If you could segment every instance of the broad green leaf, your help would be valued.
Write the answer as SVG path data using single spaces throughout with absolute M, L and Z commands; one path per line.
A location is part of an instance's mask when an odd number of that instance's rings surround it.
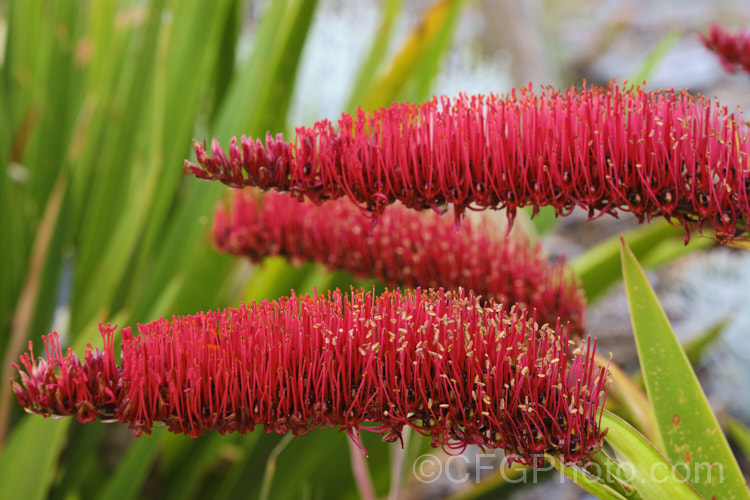
M 335 289 L 334 280 L 338 277 L 336 273 L 330 271 L 324 266 L 320 264 L 315 264 L 311 273 L 302 280 L 299 281 L 299 285 L 295 289 L 297 293 L 301 295 L 304 294 L 312 295 L 314 291 L 320 294 L 324 294 L 329 290 Z M 343 292 L 347 292 L 347 290 L 342 290 Z
M 108 70 L 104 68 L 110 63 L 111 57 L 118 52 L 111 44 L 117 37 L 118 33 L 124 31 L 121 27 L 123 18 L 134 11 L 122 7 L 117 0 L 102 0 L 88 3 L 87 35 L 91 37 L 91 44 L 90 48 L 92 52 L 90 62 L 90 71 L 87 76 L 88 80 L 87 87 L 96 87 L 99 80 L 107 77 Z
M 169 283 L 176 278 L 182 281 L 182 287 L 167 313 L 193 313 L 220 305 L 218 289 L 213 287 L 216 283 L 224 280 L 232 263 L 232 259 L 219 254 L 209 247 L 207 243 L 208 233 L 207 222 L 211 216 L 214 200 L 223 189 L 219 186 L 203 183 L 189 183 L 185 197 L 167 225 L 159 250 L 154 256 L 154 260 L 146 271 L 146 276 L 138 293 L 134 293 L 131 303 L 134 317 L 148 320 L 145 314 L 152 309 L 153 299 L 160 294 L 165 284 Z M 202 303 L 180 304 L 184 293 L 201 295 Z
M 28 418 L 23 418 L 13 430 L 5 447 L 0 454 L 0 498 L 29 500 L 44 499 L 55 476 L 56 464 L 64 443 L 70 419 L 54 420 L 35 416 Z
M 3 178 L 0 182 L 0 236 L 4 242 L 12 242 L 12 245 L 1 245 L 13 248 L 0 248 L 0 267 L 0 339 L 10 339 L 11 316 L 27 273 L 28 258 L 34 237 L 33 231 L 44 209 L 33 201 L 30 186 L 32 175 L 27 165 L 23 165 L 23 158 L 31 135 L 38 124 L 38 113 L 32 109 L 35 89 L 35 78 L 39 61 L 39 46 L 51 36 L 43 36 L 45 23 L 49 23 L 49 16 L 40 0 L 18 1 L 7 2 L 4 11 L 7 30 L 5 37 L 5 52 L 2 67 L 2 105 L 3 135 L 0 140 L 4 154 L 0 160 L 0 172 Z M 6 350 L 4 344 L 0 349 L 4 356 Z
M 8 338 L 7 326 L 10 322 L 10 316 L 17 297 L 17 291 L 22 279 L 23 263 L 26 252 L 25 232 L 23 222 L 16 198 L 17 194 L 8 169 L 9 156 L 11 144 L 10 109 L 8 91 L 5 78 L 0 83 L 0 172 L 4 172 L 0 177 L 0 240 L 16 242 L 12 245 L 0 245 L 0 269 L 3 274 L 3 278 L 0 282 L 0 338 Z M 4 351 L 4 343 L 0 341 L 0 357 Z
M 688 479 L 703 496 L 730 499 L 750 498 L 743 476 L 686 355 L 675 336 L 669 321 L 634 254 L 623 240 L 622 245 L 622 267 L 636 344 L 648 395 L 653 407 L 665 453 L 671 462 L 689 470 Z
M 711 248 L 717 244 L 709 235 L 695 235 L 691 238 L 690 243 L 686 245 L 683 238 L 678 236 L 673 238 L 665 239 L 657 243 L 645 253 L 641 262 L 642 265 L 647 268 L 657 268 L 662 265 L 670 263 L 690 254 Z
M 242 298 L 245 302 L 249 302 L 267 299 L 272 300 L 282 296 L 288 296 L 293 288 L 296 292 L 300 284 L 304 283 L 314 270 L 315 265 L 309 262 L 295 267 L 282 257 L 271 257 L 266 259 L 259 265 L 255 266 L 254 271 L 244 288 Z
M 232 0 L 223 0 L 209 4 L 201 2 L 180 2 L 175 9 L 173 25 L 167 34 L 167 55 L 163 70 L 157 70 L 155 106 L 153 110 L 154 136 L 150 144 L 149 175 L 141 180 L 142 187 L 135 186 L 131 189 L 136 207 L 130 217 L 139 217 L 139 226 L 134 226 L 129 235 L 141 233 L 136 228 L 146 224 L 145 237 L 139 240 L 130 239 L 131 243 L 138 243 L 138 259 L 131 288 L 125 302 L 134 305 L 134 316 L 143 320 L 151 319 L 146 312 L 155 310 L 160 315 L 176 312 L 169 309 L 180 294 L 172 293 L 169 302 L 159 301 L 164 307 L 158 310 L 153 309 L 153 300 L 162 293 L 160 287 L 167 283 L 185 282 L 186 276 L 174 274 L 197 252 L 206 253 L 208 245 L 205 236 L 205 225 L 199 222 L 209 216 L 218 189 L 189 182 L 190 194 L 180 196 L 178 189 L 188 181 L 179 167 L 190 149 L 193 125 L 199 110 L 199 97 L 206 84 L 210 80 L 213 63 L 211 57 L 221 37 L 221 27 L 226 17 L 236 13 L 230 8 Z M 226 275 L 227 263 L 225 259 L 217 265 L 213 262 L 204 262 L 200 267 L 218 279 Z M 153 194 L 149 200 L 143 200 L 143 190 L 151 184 L 155 188 L 145 192 Z M 201 309 L 213 306 L 216 298 L 206 303 L 204 294 Z M 201 37 L 194 36 L 197 31 L 202 33 Z
M 176 276 L 183 280 L 183 286 L 179 289 L 174 302 L 167 311 L 171 314 L 191 314 L 196 312 L 227 305 L 230 299 L 230 292 L 235 290 L 234 270 L 239 265 L 238 260 L 218 253 L 205 242 L 194 246 L 186 256 L 185 261 L 189 264 L 184 264 Z
M 296 69 L 316 4 L 314 0 L 276 1 L 267 7 L 259 26 L 254 52 L 240 75 L 235 79 L 218 115 L 213 135 L 226 142 L 232 136 L 245 132 L 258 135 L 266 131 L 283 129 L 286 113 L 281 111 L 288 108 L 296 75 Z M 192 312 L 223 304 L 231 283 L 227 273 L 235 261 L 228 256 L 220 255 L 206 244 L 214 203 L 224 188 L 189 179 L 188 192 L 178 211 L 172 214 L 172 224 L 168 227 L 152 274 L 147 296 L 154 296 L 153 287 L 170 279 L 179 268 L 183 271 L 184 286 L 174 305 L 173 312 Z M 176 250 L 181 256 L 186 248 L 192 251 L 178 259 L 174 257 Z M 138 312 L 148 305 L 139 301 Z M 202 227 L 196 221 L 204 221 Z
M 65 419 L 71 421 L 66 425 L 68 429 L 64 455 L 64 459 L 58 462 L 56 478 L 47 498 L 51 500 L 61 500 L 84 495 L 89 491 L 96 492 L 101 486 L 98 481 L 92 481 L 91 478 L 105 477 L 106 472 L 98 454 L 92 454 L 91 450 L 97 448 L 103 440 L 104 435 L 112 427 L 103 424 L 83 425 L 72 419 Z M 34 415 L 27 418 L 33 419 Z
M 116 9 L 115 0 L 106 0 L 99 2 L 93 2 L 88 12 L 87 32 L 83 34 L 83 45 L 90 50 L 79 85 L 86 89 L 73 127 L 67 156 L 73 168 L 72 237 L 78 238 L 81 222 L 90 208 L 91 200 L 99 185 L 109 176 L 121 177 L 131 170 L 123 168 L 110 172 L 100 166 L 111 148 L 111 137 L 119 131 L 121 124 L 122 102 L 126 83 L 133 78 L 133 68 L 141 63 L 137 50 L 131 48 L 135 30 L 132 25 L 137 14 L 134 8 Z M 114 165 L 123 159 L 115 158 Z M 143 110 L 143 105 L 139 103 L 139 111 Z M 106 164 L 112 170 L 114 164 Z M 132 62 L 122 65 L 124 60 Z
M 264 105 L 255 107 L 246 129 L 258 135 L 261 129 L 281 131 L 285 128 L 287 116 L 293 94 L 300 60 L 317 5 L 317 0 L 295 0 L 290 3 L 284 15 L 284 23 L 279 27 L 284 36 L 279 41 L 279 46 L 273 49 L 272 73 L 261 80 L 260 94 L 256 98 Z
M 50 330 L 57 305 L 65 262 L 67 241 L 66 240 L 70 211 L 70 185 L 68 181 L 69 174 L 61 169 L 61 174 L 48 198 L 44 216 L 36 232 L 36 239 L 43 235 L 49 239 L 47 248 L 42 263 L 40 279 L 33 309 L 33 313 L 27 334 L 28 338 L 34 339 Z M 34 267 L 34 262 L 30 260 L 29 267 L 30 274 Z M 47 227 L 47 217 L 50 217 L 50 223 Z M 53 213 L 47 214 L 50 209 Z M 51 233 L 46 235 L 47 230 Z M 36 240 L 34 250 L 36 251 Z
M 347 491 L 353 491 L 355 488 L 347 442 L 348 436 L 332 429 L 320 429 L 302 437 L 294 438 L 287 446 L 285 452 L 278 457 L 277 469 L 279 473 L 270 486 L 269 498 L 280 499 L 298 499 L 306 489 L 312 490 L 316 496 L 323 498 L 338 498 L 345 497 Z M 290 481 L 285 477 L 292 468 L 295 470 L 295 481 Z M 261 457 L 265 466 L 268 455 Z
M 605 411 L 602 416 L 602 428 L 608 429 L 605 439 L 616 453 L 620 471 L 619 476 L 625 478 L 643 499 L 679 499 L 702 498 L 682 475 L 681 469 L 677 468 L 664 456 L 641 434 L 626 422 L 613 414 Z
M 359 498 L 353 477 L 347 443 L 348 437 L 343 433 L 333 429 L 318 429 L 304 436 L 292 438 L 282 454 L 278 455 L 275 475 L 270 485 L 269 498 L 278 499 L 297 499 L 310 492 L 314 498 Z M 248 497 L 257 498 L 260 494 L 267 463 L 273 450 L 283 437 L 273 434 L 266 434 L 259 428 L 238 440 L 235 453 L 239 456 L 239 460 L 217 471 L 214 480 L 205 481 L 197 497 L 210 495 L 220 498 Z M 388 491 L 389 477 L 389 451 L 395 444 L 382 442 L 380 434 L 363 432 L 362 441 L 369 454 L 367 461 L 378 497 L 385 497 Z M 246 439 L 257 439 L 249 448 L 244 444 Z M 289 480 L 290 470 L 294 470 L 294 481 Z

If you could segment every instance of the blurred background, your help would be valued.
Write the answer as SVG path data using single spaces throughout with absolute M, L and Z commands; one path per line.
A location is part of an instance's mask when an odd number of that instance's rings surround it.
M 98 322 L 130 326 L 159 318 L 285 295 L 365 283 L 313 264 L 293 267 L 276 257 L 256 266 L 216 253 L 208 238 L 214 206 L 226 189 L 182 175 L 182 161 L 192 155 L 191 140 L 216 137 L 225 145 L 233 135 L 263 136 L 268 131 L 293 137 L 294 128 L 362 108 L 372 109 L 398 101 L 422 102 L 435 94 L 502 93 L 529 83 L 559 87 L 611 81 L 647 82 L 649 88 L 689 88 L 739 110 L 750 108 L 750 75 L 728 75 L 696 35 L 716 21 L 734 30 L 750 26 L 748 0 L 454 0 L 382 1 L 304 0 L 259 1 L 139 0 L 10 0 L 0 6 L 0 113 L 0 359 L 0 498 L 358 498 L 345 434 L 327 429 L 288 441 L 261 432 L 223 437 L 214 432 L 194 440 L 158 429 L 150 436 L 135 440 L 125 426 L 47 420 L 23 414 L 6 381 L 16 375 L 10 365 L 33 339 L 38 351 L 43 335 L 55 329 L 76 352 L 99 343 Z M 592 275 L 592 259 L 620 232 L 631 234 L 679 336 L 692 345 L 704 384 L 717 411 L 750 425 L 747 383 L 750 373 L 749 259 L 746 252 L 714 247 L 709 239 L 695 238 L 685 247 L 682 230 L 663 225 L 639 226 L 630 218 L 587 221 L 584 213 L 558 220 L 544 212 L 534 220 L 522 219 L 514 230 L 540 240 L 553 257 L 568 257 L 587 290 L 589 331 L 619 364 L 633 370 L 636 361 L 626 303 L 618 284 L 619 261 L 609 265 L 609 273 Z M 581 498 L 578 487 L 561 484 L 558 476 L 537 486 L 506 480 L 493 458 L 476 468 L 475 450 L 468 450 L 467 481 L 420 481 L 410 465 L 429 448 L 414 436 L 403 453 L 367 434 L 363 437 L 376 496 L 395 498 Z

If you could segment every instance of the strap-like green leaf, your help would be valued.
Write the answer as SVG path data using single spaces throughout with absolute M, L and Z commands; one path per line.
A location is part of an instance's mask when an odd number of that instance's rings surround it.
M 636 343 L 647 392 L 656 416 L 658 430 L 664 444 L 664 453 L 686 476 L 699 492 L 707 498 L 737 499 L 750 497 L 745 481 L 720 427 L 709 405 L 686 355 L 679 343 L 665 314 L 638 261 L 623 239 L 621 254 L 623 273 Z
M 617 455 L 617 460 L 621 474 L 643 499 L 679 499 L 702 498 L 681 474 L 681 470 L 676 469 L 644 436 L 626 422 L 613 414 L 605 412 L 602 417 L 602 427 L 607 429 L 606 442 L 610 445 Z
M 45 498 L 56 473 L 55 465 L 65 440 L 66 433 L 71 419 L 58 420 L 38 418 L 25 418 L 16 426 L 10 436 L 7 444 L 0 455 L 0 498 L 32 500 Z
M 549 456 L 548 459 L 553 466 L 583 489 L 600 499 L 605 500 L 625 500 L 626 498 L 611 486 L 598 480 L 598 478 L 592 475 L 585 470 L 581 468 L 573 466 L 564 466 L 557 458 Z

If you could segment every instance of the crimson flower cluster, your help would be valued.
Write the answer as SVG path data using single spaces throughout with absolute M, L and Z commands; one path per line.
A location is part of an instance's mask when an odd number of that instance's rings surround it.
M 713 23 L 709 28 L 708 34 L 700 34 L 701 38 L 705 46 L 717 54 L 723 67 L 729 72 L 734 73 L 740 69 L 750 73 L 750 31 L 740 31 L 733 35 L 727 28 Z
M 519 237 L 506 238 L 491 230 L 488 223 L 472 225 L 467 219 L 457 230 L 449 220 L 431 212 L 419 213 L 396 204 L 381 216 L 374 227 L 371 220 L 352 204 L 344 200 L 334 200 L 319 206 L 307 201 L 300 201 L 281 193 L 260 194 L 257 190 L 245 189 L 233 193 L 231 211 L 221 202 L 214 218 L 213 236 L 218 250 L 258 261 L 268 256 L 281 255 L 294 262 L 313 261 L 363 277 L 375 277 L 389 286 L 456 289 L 462 287 L 484 298 L 535 311 L 537 322 L 554 325 L 559 317 L 570 322 L 573 337 L 583 337 L 586 300 L 562 260 L 548 262 L 538 245 L 533 246 Z
M 567 336 L 493 303 L 483 307 L 472 294 L 417 290 L 413 292 L 386 292 L 379 296 L 362 292 L 285 298 L 254 303 L 233 309 L 159 320 L 139 326 L 137 336 L 128 328 L 122 329 L 122 366 L 114 362 L 114 327 L 101 327 L 105 350 L 88 348 L 82 362 L 70 349 L 64 354 L 55 333 L 45 337 L 46 357 L 35 360 L 31 351 L 21 356 L 21 383 L 13 382 L 16 397 L 27 411 L 48 416 L 74 415 L 81 423 L 99 419 L 127 423 L 136 435 L 150 432 L 155 423 L 166 425 L 170 431 L 196 437 L 209 430 L 245 433 L 261 425 L 267 432 L 304 434 L 316 428 L 339 427 L 358 443 L 360 429 L 383 433 L 383 440 L 396 441 L 405 425 L 431 437 L 433 444 L 460 450 L 470 444 L 503 449 L 515 460 L 532 465 L 542 465 L 544 451 L 560 456 L 567 464 L 581 462 L 602 446 L 601 411 L 608 384 L 606 367 L 597 368 L 593 356 L 596 342 L 587 342 L 571 352 Z
M 576 205 L 589 211 L 590 217 L 630 211 L 641 221 L 661 216 L 685 227 L 688 239 L 692 224 L 713 226 L 718 241 L 727 242 L 750 227 L 750 144 L 747 125 L 736 115 L 708 99 L 670 90 L 622 89 L 613 82 L 606 88 L 586 86 L 560 91 L 547 87 L 537 94 L 529 87 L 504 95 L 444 97 L 419 105 L 403 103 L 369 113 L 359 110 L 354 116 L 343 114 L 336 130 L 328 120 L 319 121 L 310 128 L 297 128 L 294 143 L 267 134 L 265 143 L 249 138 L 232 139 L 227 155 L 214 139 L 209 156 L 205 143 L 194 142 L 197 164 L 185 161 L 184 171 L 204 179 L 217 180 L 234 187 L 254 186 L 291 192 L 317 202 L 346 196 L 377 216 L 395 200 L 412 209 L 440 209 L 452 203 L 459 218 L 465 209 L 505 208 L 511 222 L 520 206 L 553 206 L 559 216 L 568 214 Z

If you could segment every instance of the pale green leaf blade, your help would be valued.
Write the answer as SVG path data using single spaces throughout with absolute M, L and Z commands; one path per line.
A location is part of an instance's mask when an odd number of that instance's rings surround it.
M 659 432 L 665 447 L 664 452 L 673 464 L 683 464 L 696 472 L 688 478 L 698 491 L 707 498 L 750 498 L 743 476 L 686 355 L 679 343 L 665 314 L 638 261 L 623 239 L 622 246 L 622 268 L 637 348 L 648 396 L 653 406 Z

